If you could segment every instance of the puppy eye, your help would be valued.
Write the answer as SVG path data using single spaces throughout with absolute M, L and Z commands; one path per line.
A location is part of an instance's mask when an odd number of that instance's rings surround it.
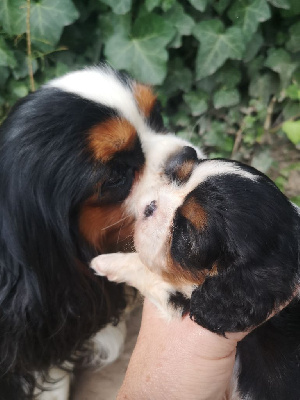
M 126 176 L 125 175 L 121 175 L 119 176 L 113 176 L 106 181 L 102 184 L 102 190 L 118 186 L 121 186 L 125 184 L 126 180 Z
M 128 181 L 131 181 L 134 175 L 134 168 L 130 167 L 129 168 L 124 166 L 122 169 L 114 170 L 112 174 L 107 180 L 103 182 L 101 189 L 102 194 L 105 190 L 111 189 L 120 188 L 128 183 Z

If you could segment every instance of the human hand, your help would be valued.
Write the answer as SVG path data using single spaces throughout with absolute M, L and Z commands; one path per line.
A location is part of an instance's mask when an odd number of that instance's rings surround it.
M 235 359 L 237 342 L 244 338 L 247 333 L 228 333 L 225 338 L 209 331 L 195 323 L 187 316 L 169 321 L 162 319 L 156 307 L 145 298 L 141 328 L 135 348 L 131 358 L 123 384 L 116 400 L 218 400 L 225 399 L 226 392 L 228 391 Z

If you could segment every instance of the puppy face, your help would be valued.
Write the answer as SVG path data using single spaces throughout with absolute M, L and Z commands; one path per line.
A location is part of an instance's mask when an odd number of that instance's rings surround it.
M 167 159 L 164 170 L 165 183 L 156 187 L 137 200 L 137 219 L 135 233 L 135 246 L 141 260 L 153 272 L 160 275 L 164 281 L 171 284 L 178 295 L 172 295 L 169 301 L 177 306 L 179 302 L 185 311 L 188 298 L 182 297 L 189 285 L 192 293 L 189 304 L 191 316 L 200 324 L 216 332 L 242 330 L 261 323 L 273 309 L 291 296 L 297 284 L 299 277 L 299 215 L 296 209 L 268 178 L 256 170 L 240 163 L 226 160 L 199 160 L 195 152 L 189 151 L 188 157 L 182 148 Z
M 199 250 L 199 243 L 196 244 L 195 237 L 205 237 L 213 224 L 216 234 L 218 226 L 217 216 L 222 214 L 232 199 L 227 198 L 226 193 L 222 193 L 222 186 L 226 187 L 230 183 L 233 198 L 234 193 L 239 197 L 238 190 L 242 185 L 244 191 L 249 192 L 247 185 L 251 187 L 260 176 L 256 171 L 236 163 L 223 160 L 199 160 L 196 151 L 190 147 L 185 147 L 167 157 L 164 167 L 164 174 L 165 178 L 163 184 L 159 181 L 157 186 L 147 191 L 145 195 L 136 200 L 137 208 L 137 217 L 135 233 L 135 242 L 137 250 L 143 260 L 157 272 L 166 273 L 170 272 L 176 265 L 183 270 L 185 265 L 187 272 L 194 267 L 199 273 L 199 278 L 190 276 L 189 281 L 196 284 L 203 280 L 202 271 L 208 269 L 216 269 L 215 260 L 195 260 L 195 266 L 189 263 L 189 258 L 195 252 L 200 254 L 205 252 Z M 239 212 L 231 205 L 232 212 Z M 211 240 L 221 240 L 212 236 Z M 181 279 L 177 274 L 173 279 Z M 181 239 L 180 248 L 176 249 Z M 138 197 L 134 191 L 132 195 Z M 233 201 L 237 204 L 237 198 Z M 248 203 L 244 203 L 245 209 Z M 242 218 L 239 223 L 243 224 Z M 184 242 L 186 249 L 183 248 Z

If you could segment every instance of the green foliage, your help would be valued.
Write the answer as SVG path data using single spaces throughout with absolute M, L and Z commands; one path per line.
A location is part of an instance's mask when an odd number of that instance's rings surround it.
M 282 168 L 274 159 L 272 143 L 282 143 L 299 158 L 300 140 L 300 0 L 121 0 L 30 0 L 30 20 L 28 21 L 28 0 L 0 0 L 0 121 L 4 119 L 9 109 L 17 99 L 30 92 L 30 69 L 37 87 L 48 80 L 68 71 L 105 60 L 118 69 L 125 70 L 141 81 L 155 85 L 159 97 L 165 109 L 165 120 L 172 130 L 202 146 L 212 155 L 232 157 L 248 162 L 264 171 Z M 282 187 L 289 177 L 285 173 L 276 178 Z M 31 51 L 26 47 L 30 27 Z M 291 171 L 299 168 L 299 163 L 292 161 Z

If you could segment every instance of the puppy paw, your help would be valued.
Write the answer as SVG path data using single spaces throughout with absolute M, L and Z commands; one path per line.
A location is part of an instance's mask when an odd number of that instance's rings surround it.
M 90 264 L 91 268 L 95 270 L 96 274 L 100 276 L 106 276 L 108 280 L 115 282 L 124 282 L 122 274 L 122 263 L 120 264 L 120 254 L 118 253 L 116 254 L 109 254 L 101 255 L 93 259 Z M 122 256 L 121 260 L 122 261 Z

